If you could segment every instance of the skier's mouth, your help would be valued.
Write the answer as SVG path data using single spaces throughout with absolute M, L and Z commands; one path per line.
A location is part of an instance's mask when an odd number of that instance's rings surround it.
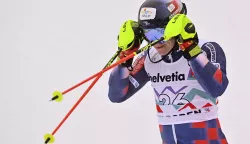
M 154 47 L 157 49 L 162 49 L 163 48 L 165 44 L 161 44 Z

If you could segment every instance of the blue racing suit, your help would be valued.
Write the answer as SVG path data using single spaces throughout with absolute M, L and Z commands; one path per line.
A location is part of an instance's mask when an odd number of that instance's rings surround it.
M 132 66 L 133 70 L 128 73 L 128 70 L 120 65 L 114 68 L 110 75 L 109 82 L 109 91 L 108 96 L 111 102 L 118 103 L 125 101 L 131 97 L 147 83 L 150 82 L 154 92 L 159 128 L 162 138 L 163 144 L 227 144 L 227 140 L 221 128 L 217 113 L 218 97 L 224 93 L 229 83 L 226 73 L 226 57 L 224 51 L 218 43 L 214 42 L 199 41 L 199 45 L 203 52 L 196 57 L 188 61 L 183 57 L 182 51 L 179 50 L 178 45 L 168 56 L 160 56 L 153 47 L 148 51 L 143 52 L 137 57 Z M 210 62 L 205 63 L 206 59 Z

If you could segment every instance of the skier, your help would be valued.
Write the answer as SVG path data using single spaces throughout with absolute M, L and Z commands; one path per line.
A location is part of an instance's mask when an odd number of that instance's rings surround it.
M 133 58 L 115 67 L 112 71 L 109 78 L 109 89 L 108 96 L 111 102 L 116 103 L 120 103 L 126 101 L 142 88 L 147 82 L 151 83 L 156 102 L 156 108 L 160 132 L 163 144 L 227 144 L 226 138 L 221 128 L 217 113 L 218 97 L 224 93 L 229 83 L 226 73 L 226 57 L 222 48 L 217 42 L 201 40 L 199 38 L 194 25 L 187 16 L 186 4 L 178 0 L 146 0 L 140 7 L 138 15 L 138 21 L 128 20 L 123 23 L 118 38 L 118 44 L 123 50 L 119 56 L 119 59 L 136 51 L 140 48 L 143 40 L 145 40 L 149 43 L 167 35 L 168 39 L 162 40 L 147 50 L 138 55 L 133 62 Z

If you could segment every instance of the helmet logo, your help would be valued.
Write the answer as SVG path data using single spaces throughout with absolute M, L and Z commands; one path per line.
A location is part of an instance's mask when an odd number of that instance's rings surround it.
M 175 1 L 173 1 L 170 3 L 169 4 L 167 7 L 167 8 L 171 14 L 170 14 L 169 18 L 171 18 L 175 15 L 179 13 L 180 13 L 181 9 L 178 5 L 177 1 L 173 0 Z
M 170 12 L 172 13 L 175 9 L 175 5 L 172 3 L 167 7 Z
M 156 15 L 156 9 L 154 8 L 145 7 L 141 9 L 140 12 L 140 20 L 147 20 L 154 19 Z

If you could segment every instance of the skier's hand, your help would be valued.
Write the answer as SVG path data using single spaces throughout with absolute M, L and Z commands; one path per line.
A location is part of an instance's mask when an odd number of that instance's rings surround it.
M 122 49 L 122 51 L 118 57 L 118 60 L 138 50 L 140 47 L 142 40 L 143 40 L 142 31 L 137 22 L 132 20 L 128 20 L 124 22 L 121 27 L 120 30 L 118 37 L 118 47 Z M 129 67 L 132 65 L 133 59 L 134 58 L 132 58 L 121 64 L 122 66 Z
M 201 53 L 201 49 L 198 44 L 199 41 L 197 33 L 194 25 L 190 19 L 184 14 L 177 14 L 170 20 L 165 29 L 164 34 L 165 40 L 169 40 L 170 38 L 175 37 L 176 38 L 181 50 L 184 52 L 184 57 L 188 60 L 195 57 Z

